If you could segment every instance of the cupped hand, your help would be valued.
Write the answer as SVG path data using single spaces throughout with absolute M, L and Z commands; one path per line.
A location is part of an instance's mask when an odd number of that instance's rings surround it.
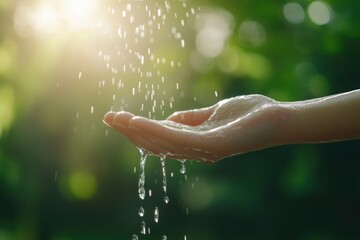
M 165 120 L 154 120 L 134 115 L 128 112 L 110 112 L 105 115 L 104 122 L 126 136 L 130 141 L 150 154 L 166 156 L 175 159 L 183 160 L 188 159 L 193 159 L 208 162 L 213 162 L 233 155 L 261 149 L 279 144 L 277 140 L 279 135 L 282 123 L 286 118 L 286 109 L 282 104 L 262 95 L 246 95 L 223 100 L 210 107 L 174 113 Z

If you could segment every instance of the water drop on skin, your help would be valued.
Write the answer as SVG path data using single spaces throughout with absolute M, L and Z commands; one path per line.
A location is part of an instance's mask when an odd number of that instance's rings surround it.
M 158 207 L 155 207 L 154 214 L 154 220 L 157 224 L 159 220 L 159 211 Z
M 145 211 L 143 207 L 140 207 L 138 213 L 140 217 L 143 217 L 145 215 Z

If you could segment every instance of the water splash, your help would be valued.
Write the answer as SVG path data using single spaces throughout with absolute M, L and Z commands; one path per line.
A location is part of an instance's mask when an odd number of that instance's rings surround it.
M 143 149 L 139 148 L 139 151 L 141 155 L 140 164 L 140 172 L 138 186 L 138 191 L 140 199 L 144 200 L 146 195 L 145 186 L 145 167 L 147 156 L 147 155 Z

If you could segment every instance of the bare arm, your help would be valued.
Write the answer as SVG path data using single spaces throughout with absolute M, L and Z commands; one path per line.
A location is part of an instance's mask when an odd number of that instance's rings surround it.
M 295 102 L 279 102 L 261 95 L 247 95 L 223 100 L 210 107 L 174 113 L 165 120 L 159 121 L 136 116 L 126 112 L 110 112 L 105 115 L 104 122 L 124 135 L 136 145 L 155 155 L 164 155 L 176 159 L 195 159 L 208 162 L 213 162 L 234 155 L 280 145 L 303 143 L 313 143 L 356 139 L 360 139 L 360 89 L 351 92 L 310 100 Z
M 284 103 L 289 112 L 287 122 L 282 130 L 283 134 L 282 139 L 279 141 L 284 144 L 299 143 L 312 143 L 336 141 L 355 139 L 360 139 L 360 90 L 356 90 L 349 92 L 340 94 L 311 100 L 289 103 Z

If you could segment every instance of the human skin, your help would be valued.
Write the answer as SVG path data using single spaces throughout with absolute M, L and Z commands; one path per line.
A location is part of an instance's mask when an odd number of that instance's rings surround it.
M 181 160 L 192 159 L 207 162 L 214 162 L 230 156 L 286 144 L 315 143 L 356 139 L 360 139 L 360 90 L 310 100 L 294 102 L 280 102 L 262 95 L 250 95 L 240 96 L 223 100 L 209 107 L 199 109 L 177 112 L 171 115 L 165 120 L 155 120 L 133 115 L 128 112 L 110 112 L 105 115 L 104 122 L 125 136 L 136 145 L 150 154 L 159 155 Z

